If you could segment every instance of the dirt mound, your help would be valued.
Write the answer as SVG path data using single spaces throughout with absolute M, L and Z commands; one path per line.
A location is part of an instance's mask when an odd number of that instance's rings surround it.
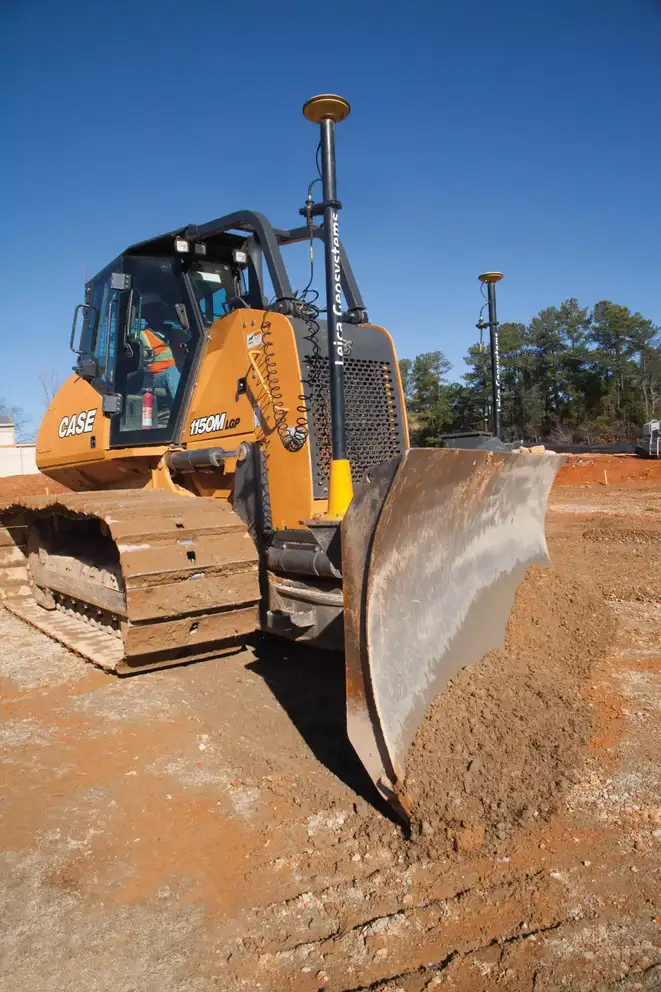
M 592 711 L 581 693 L 594 661 L 604 654 L 614 631 L 602 598 L 580 582 L 552 571 L 531 568 L 517 594 L 506 637 L 506 651 L 489 653 L 480 664 L 462 671 L 432 703 L 408 753 L 406 789 L 414 804 L 413 837 L 429 854 L 465 852 L 509 838 L 515 827 L 553 813 L 558 797 L 575 778 L 592 726 Z
M 42 474 L 37 472 L 36 474 L 18 475 L 0 478 L 0 502 L 17 497 L 65 492 L 69 491 L 66 487 Z

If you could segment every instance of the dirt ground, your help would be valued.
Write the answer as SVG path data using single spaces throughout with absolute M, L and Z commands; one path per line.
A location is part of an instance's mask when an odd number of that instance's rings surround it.
M 629 455 L 569 455 L 565 456 L 565 463 L 558 474 L 556 485 L 574 485 L 596 483 L 607 485 L 644 485 L 655 482 L 661 482 L 661 461 L 645 459 Z
M 405 789 L 413 803 L 413 841 L 423 846 L 428 855 L 492 848 L 535 818 L 547 819 L 557 811 L 559 800 L 571 784 L 594 727 L 594 713 L 584 691 L 594 665 L 605 657 L 616 629 L 602 596 L 582 581 L 551 569 L 531 568 L 519 588 L 507 628 L 504 650 L 490 652 L 480 663 L 462 670 L 430 705 L 407 756 Z
M 375 803 L 373 792 L 345 738 L 342 658 L 256 640 L 251 648 L 222 659 L 121 679 L 100 672 L 4 611 L 0 613 L 0 859 L 0 991 L 45 992 L 79 987 L 91 992 L 205 992 L 212 990 L 387 992 L 514 990 L 661 990 L 661 487 L 640 477 L 619 486 L 590 483 L 578 475 L 553 490 L 546 528 L 555 571 L 529 581 L 520 615 L 536 616 L 540 602 L 561 601 L 551 639 L 543 624 L 517 641 L 511 626 L 506 650 L 526 666 L 527 708 L 540 729 L 527 739 L 530 761 L 497 765 L 494 756 L 469 769 L 473 754 L 461 752 L 469 782 L 462 796 L 502 795 L 504 830 L 487 818 L 485 834 L 460 816 L 447 843 L 433 843 L 435 823 L 408 841 Z M 473 724 L 500 718 L 502 740 L 518 712 L 507 704 L 508 679 L 501 677 L 502 704 L 475 705 Z M 548 766 L 562 770 L 551 801 L 518 781 L 531 768 Z M 561 697 L 581 733 L 546 726 L 543 713 Z M 535 801 L 510 815 L 506 802 L 523 789 Z M 457 755 L 448 752 L 447 776 Z

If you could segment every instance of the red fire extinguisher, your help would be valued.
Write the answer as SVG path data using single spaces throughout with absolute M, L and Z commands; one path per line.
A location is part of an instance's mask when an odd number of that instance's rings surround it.
M 142 421 L 141 423 L 142 429 L 151 429 L 153 424 L 153 417 L 154 395 L 152 389 L 144 389 L 142 392 Z

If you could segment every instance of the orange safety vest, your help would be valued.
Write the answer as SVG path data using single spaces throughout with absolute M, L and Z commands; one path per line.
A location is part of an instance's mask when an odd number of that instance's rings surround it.
M 145 341 L 154 354 L 154 360 L 147 365 L 153 373 L 158 373 L 176 364 L 170 346 L 163 341 L 155 332 L 145 328 L 141 332 Z

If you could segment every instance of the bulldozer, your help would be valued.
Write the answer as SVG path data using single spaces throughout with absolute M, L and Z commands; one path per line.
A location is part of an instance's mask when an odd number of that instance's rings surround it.
M 260 213 L 245 209 L 134 244 L 86 283 L 84 301 L 75 308 L 70 341 L 76 365 L 45 414 L 37 439 L 38 468 L 70 491 L 15 500 L 0 506 L 0 567 L 6 608 L 98 666 L 120 675 L 214 657 L 236 650 L 257 631 L 345 653 L 348 738 L 382 797 L 404 818 L 410 809 L 403 789 L 406 753 L 429 702 L 458 671 L 501 645 L 517 587 L 531 563 L 548 564 L 544 525 L 547 497 L 561 460 L 555 455 L 410 447 L 404 399 L 393 342 L 387 330 L 371 322 L 339 234 L 334 128 L 351 110 L 340 96 L 323 94 L 307 102 L 303 113 L 319 128 L 318 167 L 323 199 L 314 202 L 311 183 L 298 227 L 277 229 Z M 326 304 L 311 287 L 293 292 L 282 252 L 300 241 L 323 247 Z

